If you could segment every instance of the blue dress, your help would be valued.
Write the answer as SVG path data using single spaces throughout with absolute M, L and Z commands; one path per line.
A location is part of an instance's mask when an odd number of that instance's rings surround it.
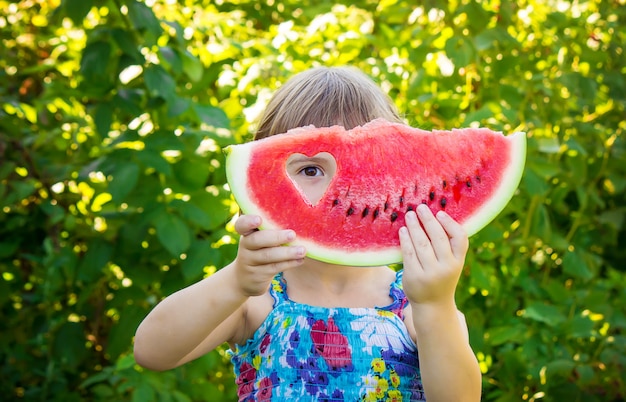
M 281 401 L 291 398 L 298 401 L 425 401 L 419 368 L 417 348 L 403 321 L 403 310 L 407 302 L 402 287 L 402 272 L 399 272 L 390 288 L 391 304 L 385 307 L 365 308 L 328 308 L 296 303 L 288 298 L 286 283 L 280 274 L 275 277 L 269 291 L 274 300 L 274 308 L 250 340 L 243 346 L 238 346 L 230 352 L 236 377 L 239 401 Z

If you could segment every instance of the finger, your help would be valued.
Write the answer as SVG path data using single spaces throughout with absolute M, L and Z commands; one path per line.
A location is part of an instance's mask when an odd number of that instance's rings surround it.
M 407 227 L 404 226 L 399 229 L 399 236 L 402 256 L 405 269 L 410 269 L 411 267 L 422 268 L 418 258 L 410 235 Z
M 241 215 L 235 222 L 235 231 L 241 235 L 246 236 L 257 231 L 260 226 L 262 222 L 261 217 L 254 215 Z
M 406 212 L 405 219 L 405 223 L 418 259 L 422 267 L 425 268 L 432 265 L 437 262 L 437 259 L 430 240 L 424 230 L 421 226 L 414 211 Z
M 465 255 L 469 247 L 469 242 L 467 234 L 463 227 L 449 215 L 443 211 L 439 211 L 436 217 L 446 232 L 450 239 L 449 242 L 453 255 L 457 258 L 465 258 Z
M 420 220 L 429 239 L 437 259 L 442 260 L 451 255 L 452 251 L 451 250 L 450 240 L 446 232 L 439 221 L 435 217 L 429 207 L 421 203 L 417 208 L 417 213 Z
M 287 244 L 293 242 L 297 236 L 293 230 L 263 230 L 261 231 L 256 231 L 242 237 L 240 241 L 244 247 L 250 250 L 259 250 L 259 249 L 275 247 Z
M 268 266 L 270 270 L 274 273 L 284 272 L 284 271 L 300 266 L 304 262 L 304 258 L 300 258 L 302 259 L 295 259 L 282 261 L 271 264 Z
M 250 261 L 252 265 L 260 266 L 267 265 L 276 265 L 291 261 L 301 260 L 304 259 L 306 252 L 305 248 L 301 246 L 279 246 L 277 247 L 265 248 L 256 251 L 250 255 Z

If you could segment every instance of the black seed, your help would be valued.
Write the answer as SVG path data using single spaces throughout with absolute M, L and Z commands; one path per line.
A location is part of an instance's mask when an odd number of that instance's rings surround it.
M 427 201 L 426 200 L 422 200 L 421 203 L 426 205 L 427 203 Z
M 447 186 L 447 181 L 445 180 L 443 180 L 443 184 L 442 182 L 443 186 L 444 190 Z
M 379 215 L 380 211 L 379 213 L 379 208 L 376 208 L 373 213 L 373 218 L 376 219 Z
M 435 196 L 435 192 L 433 191 L 432 190 L 429 194 L 429 198 L 431 201 L 434 200 Z
M 333 200 L 332 205 L 333 207 L 339 204 L 339 200 L 338 199 L 334 199 L 336 200 Z
M 468 179 L 466 182 L 466 186 L 469 188 L 471 188 L 472 185 L 470 180 Z
M 350 207 L 347 211 L 347 216 L 348 216 L 352 215 L 355 211 L 353 207 Z
M 477 175 L 475 178 L 476 178 L 477 182 L 479 182 L 480 183 L 481 181 L 481 177 Z
M 404 197 L 402 196 L 399 197 L 399 202 L 400 206 L 403 206 L 404 201 Z
M 365 218 L 369 213 L 369 208 L 367 207 L 366 206 L 362 212 L 362 218 Z
M 394 210 L 390 216 L 391 221 L 392 223 L 396 221 L 398 217 L 397 211 L 396 213 Z
M 447 201 L 445 197 L 442 197 L 440 201 L 440 204 L 442 208 L 445 208 L 447 203 Z
M 384 204 L 384 211 L 387 211 L 388 207 L 389 209 L 389 204 L 390 203 L 386 202 Z
M 415 208 L 413 205 L 409 205 L 407 208 L 407 212 L 413 211 Z

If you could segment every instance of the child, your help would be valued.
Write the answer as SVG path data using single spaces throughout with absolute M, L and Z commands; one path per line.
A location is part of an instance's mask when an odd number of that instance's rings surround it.
M 454 294 L 468 247 L 467 235 L 459 225 L 442 211 L 435 216 L 424 206 L 406 214 L 406 226 L 399 230 L 404 269 L 397 273 L 385 266 L 365 268 L 333 265 L 307 258 L 303 246 L 285 246 L 298 236 L 292 230 L 258 230 L 262 220 L 259 216 L 241 215 L 235 223 L 235 230 L 241 235 L 237 258 L 215 274 L 166 298 L 146 317 L 137 330 L 134 351 L 137 362 L 146 368 L 164 370 L 176 367 L 205 354 L 225 342 L 230 345 L 240 400 L 331 400 L 335 401 L 378 400 L 480 401 L 481 377 L 477 362 L 469 343 L 466 323 L 455 305 Z M 256 139 L 284 132 L 291 128 L 313 124 L 319 127 L 339 124 L 349 129 L 380 117 L 396 122 L 401 122 L 393 103 L 365 74 L 350 68 L 314 68 L 295 76 L 279 89 L 269 103 L 256 134 Z M 307 195 L 313 197 L 325 188 L 333 172 L 326 160 L 305 161 L 289 173 Z

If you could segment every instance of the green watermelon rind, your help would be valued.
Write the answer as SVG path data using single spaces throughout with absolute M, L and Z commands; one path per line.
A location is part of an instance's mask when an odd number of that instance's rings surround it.
M 472 216 L 468 217 L 462 225 L 468 236 L 472 236 L 482 229 L 497 217 L 511 200 L 514 195 L 523 175 L 526 156 L 526 134 L 522 132 L 516 132 L 508 136 L 512 142 L 510 149 L 510 162 L 506 171 L 501 175 L 508 180 L 502 180 L 499 187 L 495 190 L 492 197 L 479 209 Z M 226 155 L 226 173 L 230 189 L 243 213 L 262 216 L 263 221 L 259 229 L 287 229 L 272 221 L 264 212 L 251 198 L 247 190 L 247 179 L 246 174 L 255 145 L 255 141 L 247 143 L 226 147 L 224 151 Z M 308 257 L 321 261 L 334 264 L 358 266 L 376 266 L 402 262 L 402 254 L 399 246 L 379 248 L 374 251 L 343 249 L 332 249 L 302 238 L 297 238 L 291 245 L 300 245 L 306 248 Z M 294 129 L 292 133 L 302 129 Z
M 472 236 L 481 230 L 498 216 L 510 201 L 514 195 L 523 175 L 527 148 L 525 132 L 515 132 L 509 135 L 512 141 L 510 162 L 507 170 L 501 175 L 509 180 L 502 180 L 501 185 L 494 191 L 494 195 L 479 209 L 462 224 L 468 236 Z

